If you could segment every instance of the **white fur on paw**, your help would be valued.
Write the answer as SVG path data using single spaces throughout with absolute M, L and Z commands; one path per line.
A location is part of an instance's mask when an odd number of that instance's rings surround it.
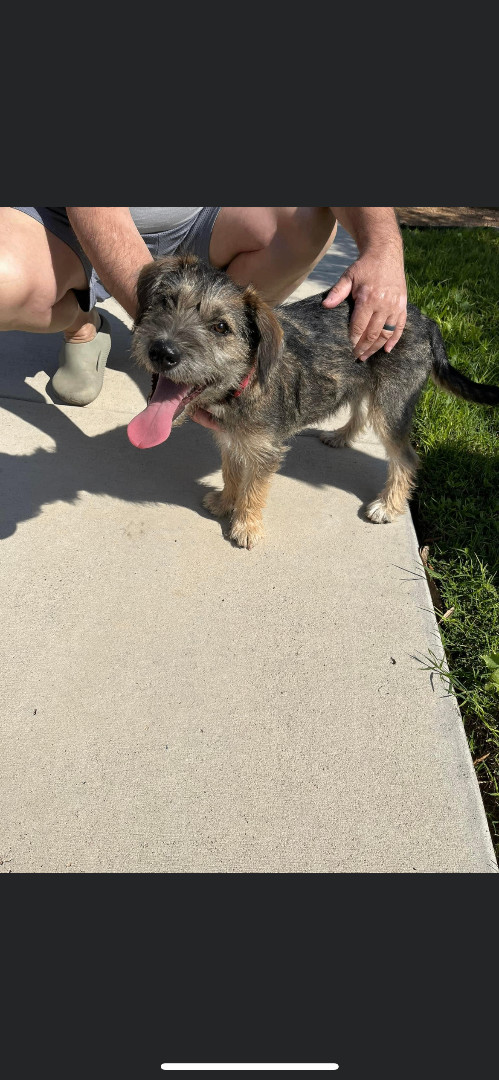
M 372 502 L 367 508 L 366 513 L 366 517 L 374 523 L 391 523 L 394 519 L 395 515 L 388 510 L 385 503 L 379 499 Z
M 320 440 L 326 445 L 335 448 L 340 448 L 349 446 L 350 444 L 349 438 L 344 435 L 341 428 L 336 430 L 326 431 L 322 431 L 320 435 Z
M 263 525 L 250 525 L 246 522 L 242 521 L 235 521 L 232 526 L 230 533 L 230 539 L 234 541 L 239 547 L 249 549 L 253 548 L 264 535 Z

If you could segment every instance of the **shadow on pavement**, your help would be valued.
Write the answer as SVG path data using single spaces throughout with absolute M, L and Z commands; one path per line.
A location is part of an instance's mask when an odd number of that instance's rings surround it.
M 33 378 L 40 372 L 44 372 L 51 379 L 58 367 L 58 357 L 63 341 L 63 334 L 34 334 L 17 331 L 0 333 L 0 397 L 7 396 L 34 402 L 43 403 L 37 391 L 24 380 Z M 149 392 L 150 376 L 138 367 L 131 357 L 130 348 L 130 332 L 123 322 L 112 313 L 105 309 L 104 314 L 111 328 L 112 345 L 106 369 L 124 372 L 139 388 L 145 394 Z M 47 396 L 56 403 L 60 403 L 59 399 L 53 394 L 50 381 L 46 387 Z
M 0 537 L 11 536 L 19 522 L 38 516 L 43 506 L 61 500 L 73 504 L 82 491 L 99 494 L 134 503 L 176 504 L 190 508 L 204 516 L 208 516 L 200 503 L 207 484 L 200 482 L 220 467 L 219 453 L 211 433 L 190 421 L 173 431 L 167 443 L 149 450 L 138 450 L 129 443 L 125 425 L 92 437 L 88 436 L 75 426 L 66 414 L 48 405 L 36 409 L 22 401 L 7 398 L 2 405 L 13 414 L 44 431 L 56 444 L 55 449 L 37 449 L 32 455 L 0 453 L 0 473 L 2 480 L 2 511 L 0 517 Z M 308 485 L 323 487 L 337 488 L 353 493 L 364 503 L 373 498 L 383 484 L 386 472 L 385 462 L 357 449 L 331 450 L 317 439 L 298 436 L 293 441 L 280 473 Z
M 339 244 L 335 250 L 325 255 L 320 262 L 308 275 L 307 281 L 320 283 L 324 289 L 333 287 L 346 269 L 351 265 L 355 257 L 350 250 L 343 252 L 338 250 Z
M 48 435 L 55 444 L 55 449 L 38 449 L 32 454 L 1 453 L 2 509 L 0 513 L 0 539 L 13 534 L 18 523 L 38 516 L 43 506 L 59 501 L 75 503 L 81 491 L 104 495 L 132 503 L 175 504 L 189 508 L 208 518 L 200 502 L 207 485 L 202 480 L 220 468 L 219 452 L 211 433 L 190 421 L 174 431 L 166 443 L 150 450 L 139 451 L 128 442 L 126 425 L 89 437 L 75 425 L 67 414 L 47 404 L 37 390 L 23 381 L 43 371 L 51 378 L 56 369 L 62 335 L 41 335 L 13 332 L 0 334 L 0 397 L 3 408 Z M 353 493 L 364 503 L 373 498 L 384 484 L 386 473 L 385 462 L 357 449 L 331 450 L 317 439 L 298 436 L 291 441 L 289 451 L 280 472 L 305 484 L 320 487 L 336 488 Z M 130 331 L 115 315 L 105 311 L 112 328 L 112 348 L 107 366 L 126 373 L 146 396 L 149 389 L 149 375 L 134 364 L 130 355 Z M 8 383 L 8 395 L 2 397 L 2 368 Z M 52 397 L 50 381 L 45 390 Z

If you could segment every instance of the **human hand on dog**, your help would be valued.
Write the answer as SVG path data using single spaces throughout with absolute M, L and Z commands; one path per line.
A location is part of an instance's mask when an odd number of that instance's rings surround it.
M 351 293 L 355 303 L 350 322 L 350 335 L 356 358 L 364 361 L 384 346 L 385 352 L 389 353 L 401 337 L 407 319 L 407 293 L 402 250 L 398 246 L 382 250 L 367 250 L 345 271 L 323 302 L 325 308 L 334 308 Z M 396 327 L 392 331 L 383 328 L 385 324 Z
M 190 418 L 200 425 L 213 430 L 218 430 L 221 426 L 208 411 L 199 407 L 195 413 L 191 414 Z

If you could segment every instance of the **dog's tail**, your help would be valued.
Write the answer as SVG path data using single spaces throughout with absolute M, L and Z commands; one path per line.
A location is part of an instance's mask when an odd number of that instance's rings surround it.
M 439 328 L 433 320 L 428 319 L 429 332 L 433 353 L 433 360 L 431 376 L 436 385 L 442 389 L 466 400 L 481 404 L 495 406 L 499 405 L 499 386 L 474 382 L 456 369 L 449 363 Z

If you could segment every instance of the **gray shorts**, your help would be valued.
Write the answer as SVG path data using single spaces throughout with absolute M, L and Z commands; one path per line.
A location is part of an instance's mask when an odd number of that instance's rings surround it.
M 209 248 L 212 230 L 221 207 L 203 207 L 195 218 L 168 231 L 141 235 L 149 250 L 154 258 L 184 252 L 197 255 L 201 259 L 209 264 Z M 107 299 L 110 295 L 101 282 L 72 229 L 64 207 L 13 207 L 40 222 L 45 228 L 71 247 L 80 258 L 88 281 L 87 290 L 74 290 L 81 310 L 88 311 L 94 307 L 96 302 Z

